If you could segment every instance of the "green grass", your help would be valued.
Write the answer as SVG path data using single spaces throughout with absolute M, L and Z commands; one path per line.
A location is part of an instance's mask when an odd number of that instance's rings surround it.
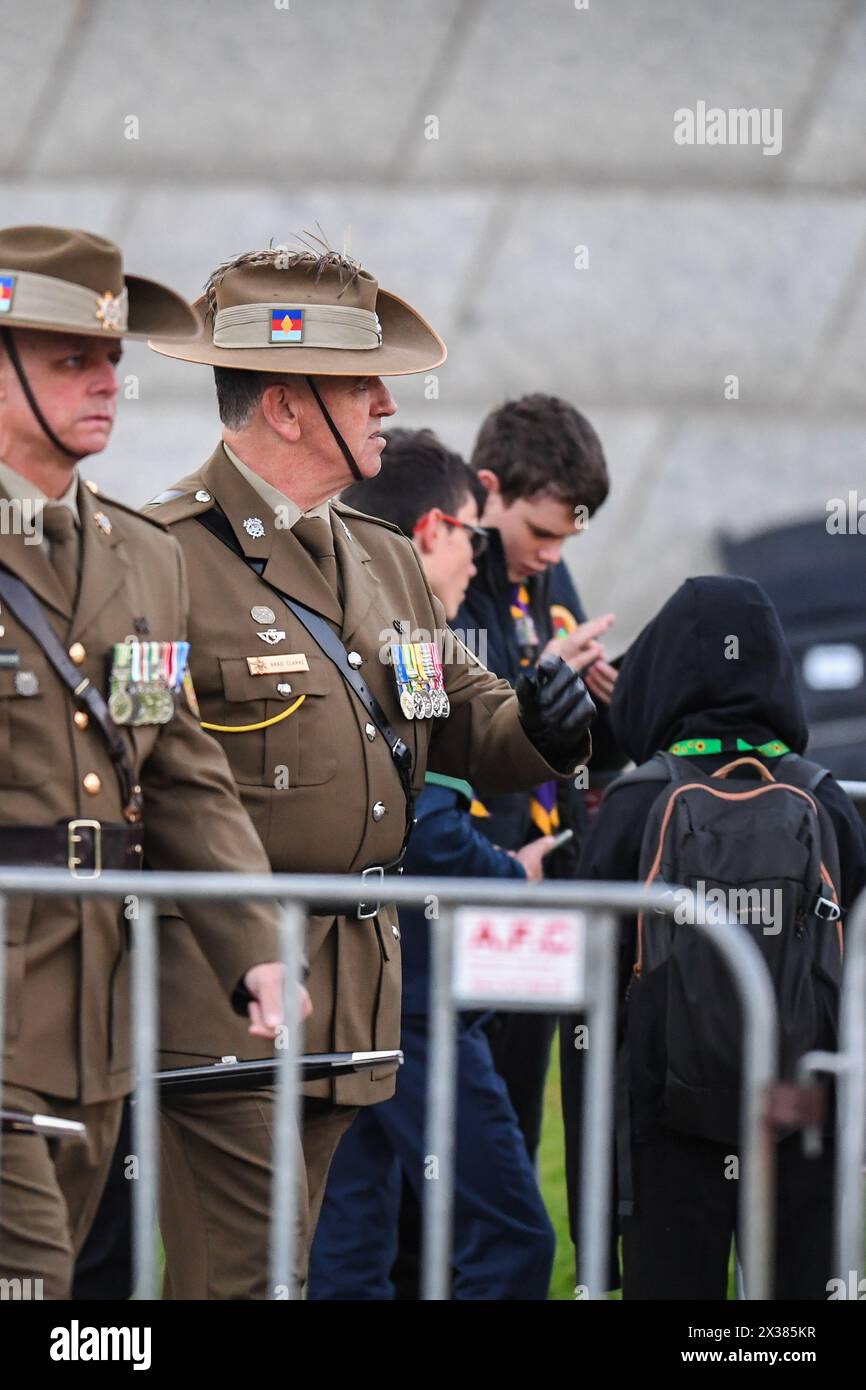
M 566 1190 L 564 1136 L 560 1096 L 559 1051 L 556 1037 L 545 1090 L 544 1116 L 539 1156 L 540 1184 L 547 1209 L 556 1234 L 556 1254 L 548 1298 L 556 1300 L 574 1300 L 575 1272 L 574 1251 L 569 1233 Z

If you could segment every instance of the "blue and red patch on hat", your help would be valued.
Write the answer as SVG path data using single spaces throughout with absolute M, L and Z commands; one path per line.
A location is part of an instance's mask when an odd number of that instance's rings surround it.
M 271 310 L 271 323 L 270 342 L 275 343 L 298 343 L 302 341 L 304 317 L 304 309 L 283 309 L 279 308 Z
M 11 311 L 15 282 L 15 276 L 11 275 L 0 275 L 0 313 L 5 313 Z

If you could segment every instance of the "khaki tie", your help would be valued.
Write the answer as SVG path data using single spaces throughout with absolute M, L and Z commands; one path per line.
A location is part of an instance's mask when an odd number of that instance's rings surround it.
M 70 606 L 74 607 L 77 596 L 79 577 L 79 546 L 75 519 L 70 508 L 64 505 L 48 505 L 43 510 L 43 531 L 50 543 L 50 560 L 63 590 L 70 600 Z
M 302 516 L 292 527 L 293 534 L 310 555 L 341 607 L 337 563 L 335 554 L 333 537 L 329 521 L 325 517 Z

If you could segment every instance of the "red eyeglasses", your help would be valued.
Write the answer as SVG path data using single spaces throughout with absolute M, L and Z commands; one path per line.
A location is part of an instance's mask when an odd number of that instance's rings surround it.
M 478 559 L 486 549 L 488 541 L 488 533 L 487 529 L 477 524 L 469 523 L 451 515 L 443 512 L 440 517 L 448 526 L 461 528 L 470 533 L 473 557 Z M 420 527 L 417 526 L 413 529 L 417 532 Z

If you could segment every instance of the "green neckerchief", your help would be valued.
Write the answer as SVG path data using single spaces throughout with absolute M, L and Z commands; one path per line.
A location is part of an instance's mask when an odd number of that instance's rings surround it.
M 425 784 L 437 785 L 449 788 L 464 796 L 471 803 L 474 799 L 474 793 L 470 784 L 464 780 L 428 771 L 425 775 Z
M 739 737 L 725 739 L 706 737 L 681 740 L 671 745 L 667 751 L 675 756 L 686 756 L 716 754 L 733 751 L 742 752 L 756 752 L 768 757 L 782 756 L 792 751 L 785 743 L 777 739 L 758 745 L 754 745 Z

